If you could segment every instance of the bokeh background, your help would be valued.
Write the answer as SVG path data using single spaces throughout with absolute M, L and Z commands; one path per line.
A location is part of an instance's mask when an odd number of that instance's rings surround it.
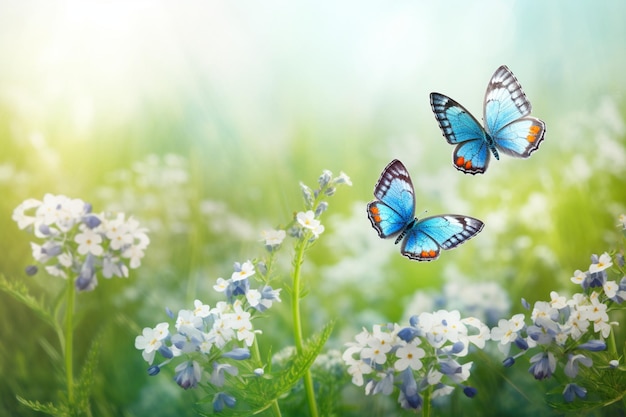
M 507 312 L 520 312 L 519 299 L 547 300 L 551 291 L 574 292 L 569 280 L 575 269 L 587 269 L 590 255 L 613 249 L 618 241 L 617 216 L 626 210 L 626 117 L 625 80 L 626 3 L 619 1 L 448 1 L 444 2 L 380 1 L 241 1 L 237 2 L 93 1 L 38 2 L 1 0 L 0 9 L 0 272 L 10 280 L 24 280 L 36 296 L 51 300 L 63 286 L 55 277 L 26 277 L 23 268 L 31 262 L 30 237 L 11 220 L 12 210 L 26 198 L 42 198 L 46 192 L 91 201 L 95 211 L 122 210 L 149 226 L 152 243 L 141 267 L 127 280 L 101 280 L 96 290 L 78 297 L 77 360 L 79 364 L 94 334 L 104 334 L 93 404 L 94 416 L 192 415 L 197 393 L 180 390 L 166 374 L 148 378 L 145 363 L 132 343 L 141 329 L 166 320 L 164 308 L 189 308 L 195 297 L 212 304 L 220 298 L 211 289 L 218 276 L 229 277 L 234 263 L 262 255 L 261 230 L 287 223 L 302 206 L 299 181 L 314 186 L 323 169 L 349 174 L 354 186 L 338 190 L 322 220 L 327 229 L 305 262 L 307 333 L 312 333 L 332 317 L 338 322 L 329 347 L 341 348 L 364 326 L 403 319 L 420 307 L 411 301 L 416 290 L 439 295 L 444 287 L 491 283 L 507 290 L 492 302 Z M 534 115 L 547 122 L 546 140 L 529 160 L 494 160 L 485 176 L 466 176 L 451 167 L 451 146 L 446 143 L 431 112 L 428 95 L 433 90 L 453 97 L 480 119 L 485 88 L 495 69 L 504 63 L 515 73 L 532 103 Z M 398 247 L 377 237 L 364 212 L 383 166 L 393 158 L 400 158 L 411 172 L 417 195 L 417 213 L 463 213 L 483 219 L 487 225 L 478 238 L 426 265 L 399 256 Z M 47 356 L 56 336 L 26 308 L 2 292 L 0 296 L 0 415 L 35 415 L 17 404 L 15 397 L 53 401 L 60 386 L 57 369 Z M 555 384 L 534 382 L 524 366 L 504 371 L 496 358 L 473 366 L 480 395 L 469 403 L 457 397 L 434 412 L 444 415 L 552 415 L 543 397 Z M 287 299 L 262 324 L 264 350 L 277 351 L 291 343 Z M 345 388 L 342 415 L 388 415 L 391 405 L 378 396 L 365 398 L 360 388 Z M 282 268 L 286 283 L 290 272 L 288 242 Z

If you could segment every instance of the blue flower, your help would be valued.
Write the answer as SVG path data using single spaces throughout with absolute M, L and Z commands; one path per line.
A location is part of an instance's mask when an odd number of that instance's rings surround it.
M 227 358 L 238 360 L 242 360 L 249 359 L 251 356 L 249 349 L 245 348 L 235 348 L 229 352 L 224 353 L 223 352 L 222 357 Z
M 389 395 L 392 393 L 394 386 L 394 369 L 389 369 L 384 373 L 384 377 L 380 381 L 370 380 L 366 386 L 366 395 L 374 395 L 378 393 L 383 393 L 383 395 Z
M 220 392 L 215 395 L 213 402 L 213 409 L 215 412 L 219 412 L 223 411 L 225 405 L 233 409 L 236 403 L 236 399 L 232 396 L 224 392 Z
M 416 337 L 420 336 L 423 332 L 420 330 L 414 327 L 407 327 L 400 330 L 397 334 L 397 336 L 402 340 L 406 342 L 410 342 Z
M 509 368 L 507 367 L 511 367 L 515 362 L 515 358 L 513 357 L 508 357 L 504 360 L 503 361 L 503 366 Z
M 93 229 L 99 226 L 102 222 L 102 221 L 98 216 L 91 214 L 85 216 L 82 220 L 85 225 L 90 229 Z
M 198 384 L 201 378 L 201 373 L 202 369 L 200 365 L 195 361 L 188 361 L 180 364 L 175 368 L 176 375 L 175 373 L 174 379 L 178 385 L 184 389 L 195 388 Z
M 587 367 L 594 365 L 592 359 L 585 356 L 581 354 L 573 355 L 568 355 L 568 360 L 564 368 L 564 372 L 568 377 L 573 378 L 577 377 L 578 371 L 578 363 L 579 363 Z
M 473 398 L 477 393 L 477 389 L 473 387 L 468 386 L 464 386 L 463 389 L 464 394 L 469 398 Z
M 219 364 L 218 362 L 214 362 L 213 365 L 214 370 L 210 378 L 211 383 L 217 386 L 223 386 L 225 382 L 225 376 L 224 371 L 234 376 L 238 374 L 238 368 L 232 365 L 224 363 L 225 364 Z
M 530 361 L 532 364 L 528 371 L 532 373 L 537 380 L 542 380 L 551 377 L 554 372 L 556 368 L 556 360 L 552 352 L 540 352 L 532 357 Z
M 79 275 L 75 281 L 75 286 L 77 290 L 82 291 L 90 291 L 96 288 L 97 283 L 97 279 L 95 273 L 95 265 L 94 267 L 95 257 L 91 253 L 87 253 L 86 259 L 81 268 Z
M 564 388 L 563 395 L 566 402 L 572 402 L 576 397 L 583 398 L 586 396 L 587 390 L 583 387 L 579 386 L 574 383 L 570 383 Z
M 586 350 L 594 352 L 602 351 L 606 350 L 606 344 L 604 341 L 600 340 L 591 340 L 589 341 L 584 343 L 578 346 L 579 350 L 580 349 Z
M 410 369 L 408 368 L 403 371 L 401 375 L 402 381 L 400 388 L 400 394 L 398 400 L 402 408 L 407 409 L 411 409 L 418 410 L 421 408 L 423 400 L 419 394 L 417 384 Z

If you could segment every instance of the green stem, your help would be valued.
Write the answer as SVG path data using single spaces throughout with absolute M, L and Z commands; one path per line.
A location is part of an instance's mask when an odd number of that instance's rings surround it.
M 73 279 L 68 277 L 67 282 L 67 295 L 65 315 L 65 334 L 64 343 L 62 343 L 64 349 L 64 353 L 66 376 L 68 401 L 71 407 L 74 401 L 73 361 L 73 318 L 75 299 L 75 288 Z
M 607 348 L 608 352 L 612 355 L 612 358 L 616 358 L 618 357 L 616 344 L 615 339 L 614 328 L 612 328 L 610 332 L 609 338 L 607 340 Z
M 262 366 L 263 362 L 262 362 L 260 353 L 256 338 L 254 340 L 252 346 L 251 353 L 252 359 L 256 366 Z M 270 406 L 272 410 L 272 414 L 277 417 L 281 417 L 281 413 L 279 405 L 277 399 L 273 399 Z
M 294 331 L 294 338 L 297 351 L 300 355 L 303 352 L 304 344 L 300 308 L 300 304 L 301 282 L 300 278 L 301 268 L 304 258 L 304 254 L 310 233 L 306 232 L 298 243 L 295 248 L 294 266 L 292 292 L 292 308 Z M 318 412 L 316 403 L 312 376 L 309 368 L 307 369 L 303 377 L 306 395 L 309 408 L 310 417 L 318 417 Z
M 424 393 L 423 397 L 422 416 L 423 417 L 429 417 L 430 415 L 431 408 L 431 404 L 430 400 L 432 391 L 432 385 L 428 387 L 428 388 Z

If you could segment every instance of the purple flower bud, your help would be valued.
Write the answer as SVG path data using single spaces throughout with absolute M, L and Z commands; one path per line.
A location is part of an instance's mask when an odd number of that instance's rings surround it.
M 511 367 L 515 362 L 515 359 L 512 357 L 508 357 L 504 360 L 503 361 L 503 366 L 509 368 L 507 367 Z
M 413 327 L 408 327 L 401 329 L 397 334 L 397 336 L 402 340 L 406 342 L 408 342 L 412 341 L 415 337 L 419 336 L 419 330 Z
M 236 398 L 224 392 L 220 392 L 215 395 L 213 402 L 213 406 L 214 412 L 218 413 L 224 410 L 224 406 L 228 406 L 229 408 L 233 408 L 236 403 Z
M 419 410 L 422 405 L 422 399 L 418 392 L 417 384 L 413 375 L 411 371 L 407 367 L 402 373 L 402 384 L 400 387 L 400 395 L 398 400 L 402 408 L 406 409 L 410 409 Z
M 195 388 L 198 384 L 201 378 L 202 373 L 202 369 L 200 365 L 195 361 L 188 361 L 180 364 L 175 368 L 176 375 L 175 373 L 174 379 L 178 385 L 184 389 Z
M 51 231 L 48 225 L 41 223 L 38 228 L 40 233 L 41 233 L 46 236 L 49 236 L 51 233 Z
M 95 259 L 93 255 L 89 253 L 86 259 L 81 268 L 79 275 L 75 281 L 75 285 L 77 290 L 82 291 L 90 291 L 94 289 L 97 285 L 97 279 L 95 274 L 95 270 L 94 263 Z
M 606 344 L 604 341 L 600 340 L 591 340 L 578 346 L 579 349 L 582 349 L 595 352 L 599 351 L 603 351 L 606 350 Z
M 532 357 L 530 361 L 532 364 L 528 371 L 534 375 L 535 379 L 540 380 L 550 378 L 556 369 L 556 360 L 552 352 L 540 352 Z
M 522 305 L 526 310 L 530 310 L 530 306 L 531 307 L 527 300 L 524 298 L 522 298 L 521 301 Z
M 99 226 L 102 222 L 100 218 L 99 218 L 95 215 L 88 215 L 83 217 L 83 222 L 89 229 L 93 229 Z
M 515 341 L 514 342 L 517 347 L 522 350 L 527 350 L 529 346 L 527 340 L 519 336 L 515 339 Z
M 148 373 L 150 376 L 154 376 L 160 373 L 160 367 L 157 365 L 153 365 L 148 368 Z
M 581 387 L 574 383 L 570 383 L 564 388 L 563 395 L 566 402 L 572 402 L 576 397 L 583 398 L 586 396 L 587 390 L 583 387 Z
M 473 387 L 465 386 L 463 389 L 463 393 L 469 398 L 473 398 L 477 393 L 477 389 Z
M 38 267 L 35 265 L 30 265 L 25 268 L 25 271 L 28 276 L 34 276 L 38 271 Z
M 249 349 L 245 348 L 235 348 L 229 352 L 224 353 L 223 352 L 222 357 L 227 358 L 238 360 L 242 360 L 249 359 L 251 356 Z
M 162 344 L 158 351 L 164 358 L 169 359 L 173 358 L 173 351 L 167 346 L 163 344 Z

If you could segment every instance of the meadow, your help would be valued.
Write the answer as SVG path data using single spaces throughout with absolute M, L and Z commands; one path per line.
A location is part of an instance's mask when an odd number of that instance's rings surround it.
M 132 416 L 194 416 L 214 413 L 217 405 L 223 415 L 314 415 L 358 416 L 410 415 L 398 402 L 400 380 L 365 374 L 365 383 L 358 387 L 344 354 L 362 331 L 383 333 L 409 327 L 411 316 L 443 310 L 478 319 L 491 329 L 522 312 L 529 327 L 534 303 L 572 295 L 602 287 L 610 319 L 610 337 L 598 331 L 585 340 L 605 341 L 604 349 L 588 348 L 593 364 L 580 366 L 577 382 L 588 394 L 569 403 L 562 398 L 572 351 L 559 346 L 562 357 L 552 377 L 538 379 L 531 358 L 543 345 L 504 368 L 505 357 L 492 339 L 459 359 L 468 380 L 450 382 L 451 391 L 432 398 L 434 383 L 419 386 L 424 416 L 626 415 L 625 318 L 619 297 L 605 286 L 583 288 L 571 280 L 580 271 L 618 283 L 624 276 L 626 193 L 626 57 L 621 53 L 626 35 L 622 2 L 509 1 L 425 3 L 332 2 L 195 2 L 182 6 L 159 2 L 79 2 L 53 3 L 0 1 L 0 227 L 0 416 L 42 416 L 34 402 L 55 404 L 55 415 Z M 545 141 L 528 160 L 503 156 L 482 175 L 465 175 L 451 166 L 452 147 L 444 140 L 429 104 L 429 92 L 440 92 L 456 99 L 481 121 L 484 91 L 493 72 L 503 63 L 513 71 L 533 106 L 532 115 L 546 121 Z M 15 209 L 29 199 L 43 200 L 47 194 L 83 200 L 104 224 L 121 213 L 139 223 L 142 257 L 118 254 L 112 278 L 96 260 L 97 280 L 71 291 L 82 270 L 67 266 L 65 279 L 35 260 L 32 244 L 46 241 L 15 221 Z M 403 257 L 393 239 L 381 240 L 367 218 L 366 206 L 383 168 L 397 157 L 409 170 L 415 188 L 417 217 L 454 212 L 480 218 L 486 225 L 476 237 L 432 262 L 417 262 Z M 173 336 L 179 311 L 214 307 L 238 296 L 260 332 L 226 346 L 249 349 L 250 358 L 225 357 L 217 347 L 206 355 L 200 379 L 192 366 L 186 375 L 176 366 L 199 352 L 176 351 L 170 362 L 159 356 L 148 364 L 135 342 L 145 329 L 166 321 Z M 235 285 L 235 274 L 246 275 L 256 298 Z M 237 312 L 236 304 L 202 318 Z M 68 389 L 68 359 L 77 385 Z M 226 375 L 211 368 L 219 358 L 225 365 Z M 76 233 L 90 213 L 79 211 Z M 366 396 L 368 377 L 377 382 Z M 310 209 L 316 219 L 302 220 Z

